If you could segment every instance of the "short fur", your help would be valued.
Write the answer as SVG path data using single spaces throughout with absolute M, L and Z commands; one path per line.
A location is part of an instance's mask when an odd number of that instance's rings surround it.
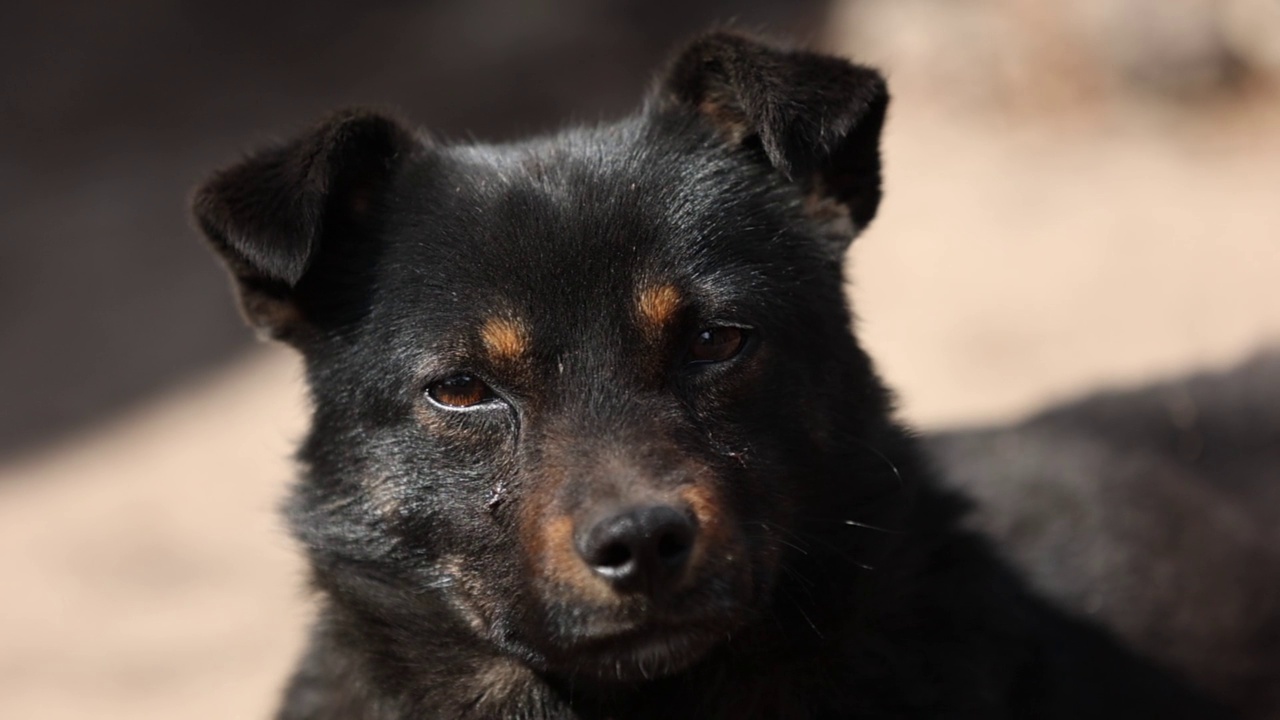
M 926 447 L 946 471 L 945 480 L 976 500 L 966 522 L 991 537 L 1033 586 L 1070 609 L 1106 623 L 1133 646 L 1177 667 L 1249 718 L 1280 719 L 1280 351 L 1271 350 L 1225 371 L 1185 376 L 1135 389 L 1112 390 L 1050 408 L 1018 424 L 941 433 L 927 438 Z
M 234 276 L 250 322 L 301 350 L 315 413 L 286 515 L 311 564 L 322 612 L 279 716 L 283 720 L 392 720 L 412 718 L 1217 718 L 1229 715 L 1092 626 L 1047 607 L 979 538 L 959 526 L 965 504 L 934 482 L 911 435 L 892 420 L 890 398 L 853 335 L 840 272 L 844 249 L 874 215 L 881 195 L 878 141 L 889 97 L 878 73 L 845 61 L 721 33 L 701 37 L 678 55 L 637 113 L 618 122 L 510 145 L 446 145 L 415 134 L 393 118 L 362 111 L 339 114 L 295 141 L 256 154 L 215 177 L 196 194 L 195 216 Z M 639 503 L 662 503 L 681 511 L 697 532 L 679 579 L 661 592 L 610 584 L 585 562 L 580 540 L 601 515 Z M 440 403 L 433 387 L 459 377 L 482 379 L 493 394 L 465 410 Z M 708 330 L 727 326 L 745 338 L 729 355 L 702 363 L 691 351 Z M 513 352 L 487 353 L 483 329 L 496 317 Z M 665 288 L 660 312 L 641 308 L 652 288 Z

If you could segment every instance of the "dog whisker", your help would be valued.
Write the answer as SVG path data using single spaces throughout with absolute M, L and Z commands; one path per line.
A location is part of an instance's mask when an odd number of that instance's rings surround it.
M 820 639 L 825 640 L 825 636 L 811 618 L 805 611 L 801 603 L 796 600 L 791 594 L 784 589 L 780 588 L 791 604 L 817 636 Z
M 782 530 L 798 542 L 819 544 L 838 555 L 845 561 L 865 570 L 875 570 L 874 566 L 856 559 L 849 555 L 848 550 L 839 546 L 832 542 L 812 533 L 803 534 L 796 530 Z M 783 543 L 799 549 L 796 545 L 778 539 Z
M 891 534 L 899 535 L 906 534 L 905 531 L 895 530 L 881 527 L 867 523 L 851 519 L 846 519 L 839 521 L 846 525 Z
M 905 481 L 897 465 L 886 455 L 868 442 L 856 436 L 849 436 L 850 439 L 864 447 L 875 455 L 888 466 L 897 480 L 900 488 L 905 486 Z
M 809 554 L 807 550 L 796 544 L 786 541 L 778 537 L 777 542 L 792 548 L 801 553 L 805 555 Z

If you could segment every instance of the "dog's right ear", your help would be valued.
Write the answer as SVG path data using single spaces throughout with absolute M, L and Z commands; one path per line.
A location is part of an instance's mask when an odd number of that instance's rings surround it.
M 238 164 L 213 175 L 196 191 L 192 205 L 195 219 L 235 279 L 242 310 L 250 324 L 269 337 L 295 342 L 311 323 L 311 309 L 301 295 L 320 259 L 338 243 L 360 242 L 361 229 L 366 231 L 397 168 L 419 144 L 411 132 L 396 120 L 370 111 L 354 110 L 339 113 L 295 140 L 257 152 Z
M 875 70 L 828 55 L 778 48 L 750 37 L 728 32 L 715 32 L 697 38 L 676 56 L 657 88 L 658 106 L 697 113 L 716 130 L 725 143 L 737 147 L 758 146 L 775 170 L 804 189 L 822 216 L 828 215 L 831 203 L 844 208 L 836 214 L 848 214 L 849 231 L 837 240 L 840 252 L 874 218 L 881 198 L 881 167 L 879 143 L 889 98 L 884 78 Z

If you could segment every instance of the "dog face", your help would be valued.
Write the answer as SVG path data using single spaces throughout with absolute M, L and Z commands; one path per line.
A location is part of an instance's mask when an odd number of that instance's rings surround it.
M 775 580 L 798 565 L 815 522 L 828 522 L 886 490 L 883 469 L 861 473 L 846 449 L 883 415 L 885 401 L 850 333 L 840 270 L 843 249 L 874 214 L 879 197 L 878 137 L 888 96 L 876 73 L 835 59 L 768 48 L 737 36 L 713 34 L 680 54 L 639 113 L 621 122 L 521 144 L 450 146 L 416 136 L 392 118 L 361 112 L 340 114 L 297 140 L 255 155 L 213 178 L 196 196 L 196 218 L 233 273 L 250 323 L 298 348 L 305 357 L 314 407 L 313 429 L 299 456 L 307 470 L 288 508 L 292 525 L 309 552 L 318 585 L 346 611 L 377 620 L 382 642 L 403 647 L 437 642 L 514 656 L 546 672 L 628 680 L 680 671 L 774 607 Z M 831 488 L 833 470 L 849 477 Z

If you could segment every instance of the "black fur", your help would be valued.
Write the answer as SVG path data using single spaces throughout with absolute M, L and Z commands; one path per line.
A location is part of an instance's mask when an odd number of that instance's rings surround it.
M 1177 667 L 1250 718 L 1280 718 L 1280 472 L 1280 352 L 1271 351 L 1225 371 L 1183 377 L 1136 389 L 1106 392 L 1051 408 L 1018 424 L 941 433 L 928 438 L 927 447 L 946 471 L 946 480 L 976 500 L 968 521 L 990 537 L 1034 586 L 1071 609 L 1107 623 L 1135 647 Z
M 195 214 L 237 279 L 250 321 L 297 346 L 305 357 L 315 414 L 287 517 L 310 560 L 323 611 L 279 717 L 285 720 L 439 718 L 1213 718 L 1229 716 L 1090 625 L 1059 614 L 1037 599 L 979 538 L 958 527 L 965 504 L 933 482 L 912 437 L 890 419 L 890 399 L 851 332 L 840 263 L 844 246 L 874 215 L 880 192 L 879 135 L 888 98 L 879 74 L 834 58 L 772 48 L 733 34 L 704 36 L 679 55 L 640 111 L 620 122 L 502 146 L 433 144 L 381 115 L 350 112 L 216 176 L 197 196 Z M 611 591 L 583 568 L 556 528 L 567 521 L 577 538 L 595 512 L 655 498 L 686 510 L 700 528 L 686 574 L 666 595 Z M 687 361 L 701 330 L 746 327 L 736 353 L 707 364 Z M 464 410 L 430 399 L 443 381 L 463 374 L 483 380 L 494 394 Z M 485 345 L 483 330 L 496 318 L 511 328 L 497 344 Z M 645 321 L 645 288 L 670 292 Z

